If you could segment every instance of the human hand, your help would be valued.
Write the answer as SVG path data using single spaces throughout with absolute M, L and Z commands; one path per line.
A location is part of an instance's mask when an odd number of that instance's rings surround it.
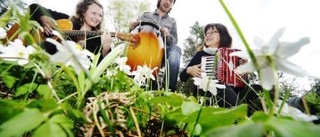
M 131 20 L 129 25 L 129 29 L 132 30 L 137 26 L 139 21 L 137 20 Z
M 170 34 L 169 30 L 167 29 L 169 28 L 164 28 L 166 27 L 162 28 L 161 27 L 161 31 L 164 36 L 169 36 Z
M 52 31 L 54 30 L 53 27 L 57 26 L 57 25 L 54 19 L 50 18 L 51 17 L 45 16 L 44 15 L 40 17 L 40 21 L 42 26 L 44 30 L 44 33 L 47 35 L 52 35 Z
M 201 73 L 205 71 L 201 70 L 200 66 L 201 68 L 201 64 L 199 64 L 197 65 L 191 66 L 187 68 L 186 72 L 192 76 L 195 77 L 201 77 Z
M 108 33 L 104 32 L 101 37 L 102 49 L 102 53 L 104 56 L 110 51 L 112 42 L 112 38 L 110 33 Z

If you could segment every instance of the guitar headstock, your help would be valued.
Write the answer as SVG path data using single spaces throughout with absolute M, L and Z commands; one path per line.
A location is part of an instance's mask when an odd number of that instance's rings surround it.
M 131 42 L 134 47 L 135 45 L 135 47 L 139 45 L 140 43 L 141 38 L 140 38 L 139 34 L 135 33 L 118 33 L 120 32 L 112 34 L 110 35 L 118 38 L 124 41 L 126 41 Z

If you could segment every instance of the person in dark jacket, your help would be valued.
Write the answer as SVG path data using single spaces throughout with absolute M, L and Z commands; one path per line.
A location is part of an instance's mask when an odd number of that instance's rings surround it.
M 199 48 L 199 51 L 195 54 L 191 60 L 179 75 L 182 82 L 192 82 L 191 87 L 185 90 L 191 90 L 191 95 L 197 96 L 205 94 L 195 86 L 193 84 L 193 80 L 190 78 L 197 77 L 201 77 L 201 73 L 205 73 L 205 70 L 201 70 L 201 58 L 207 56 L 215 56 L 219 48 L 232 48 L 232 38 L 227 28 L 223 24 L 219 23 L 210 23 L 205 26 L 204 31 L 205 37 L 204 41 L 205 41 L 203 46 Z M 218 103 L 219 106 L 225 106 L 229 107 L 244 103 L 248 104 L 248 115 L 251 115 L 255 111 L 262 110 L 262 105 L 259 98 L 258 94 L 262 93 L 262 86 L 258 84 L 250 84 L 243 87 L 238 87 L 224 83 L 220 81 L 221 83 L 226 85 L 226 89 L 222 90 L 223 89 L 218 89 L 217 97 L 219 102 Z M 271 97 L 272 95 L 273 91 L 271 91 Z
M 38 4 L 31 4 L 29 7 L 32 21 L 33 19 L 40 23 L 44 30 L 44 33 L 47 37 L 52 35 L 52 32 L 55 28 L 56 21 L 62 19 L 69 19 L 72 23 L 72 30 L 91 31 L 101 31 L 102 27 L 104 16 L 103 6 L 96 0 L 81 0 L 77 5 L 75 15 L 71 16 L 64 13 L 48 9 Z M 111 48 L 112 39 L 110 34 L 104 33 L 102 35 L 94 36 L 87 36 L 84 41 L 78 37 L 70 37 L 70 39 L 81 44 L 84 48 L 95 54 L 101 53 L 100 60 L 110 52 Z M 48 53 L 53 54 L 57 52 L 56 47 L 48 42 L 44 42 L 42 45 L 43 47 Z
M 183 70 L 180 74 L 180 80 L 184 82 L 193 81 L 191 78 L 196 77 L 201 77 L 201 73 L 204 73 L 204 70 L 201 69 L 201 58 L 205 56 L 211 56 L 215 55 L 219 47 L 231 47 L 232 42 L 232 38 L 226 27 L 222 24 L 218 23 L 213 23 L 211 24 L 207 24 L 204 29 L 205 39 L 204 46 L 200 48 L 200 49 L 193 57 L 187 66 Z M 226 88 L 224 89 L 216 89 L 218 90 L 217 97 L 218 102 L 216 103 L 221 107 L 230 107 L 235 106 L 239 104 L 239 100 L 236 93 L 231 87 L 226 84 Z M 193 86 L 193 89 L 188 89 L 191 90 L 193 96 L 201 96 L 205 93 L 196 86 Z M 206 93 L 207 95 L 211 96 L 210 93 Z

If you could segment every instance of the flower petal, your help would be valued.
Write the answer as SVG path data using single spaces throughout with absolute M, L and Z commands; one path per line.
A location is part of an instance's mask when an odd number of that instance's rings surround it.
M 296 42 L 290 43 L 282 43 L 280 44 L 278 49 L 277 54 L 279 57 L 284 58 L 291 56 L 297 53 L 298 53 L 298 52 L 301 48 L 303 46 L 309 43 L 310 41 L 311 40 L 307 37 L 303 38 L 302 38 Z
M 258 49 L 262 49 L 262 47 L 264 47 L 266 43 L 263 41 L 264 40 L 259 37 L 256 37 L 256 35 L 253 39 L 254 44 L 256 45 Z
M 271 67 L 267 67 L 263 69 L 261 69 L 261 79 L 262 87 L 267 90 L 271 90 L 272 89 L 275 82 L 275 79 L 273 73 L 274 73 Z
M 276 64 L 278 68 L 278 70 L 294 75 L 298 76 L 303 77 L 307 76 L 307 72 L 305 71 L 300 67 L 294 64 L 287 60 L 282 60 L 278 59 L 277 61 L 276 59 Z
M 282 28 L 278 30 L 271 38 L 268 44 L 269 46 L 269 53 L 273 54 L 276 53 L 277 49 L 279 45 L 279 40 L 280 38 L 283 34 L 285 30 L 285 28 Z
M 229 56 L 236 56 L 244 59 L 248 59 L 246 60 L 250 59 L 250 58 L 249 54 L 245 51 L 236 51 L 231 53 L 230 52 Z
M 211 87 L 210 86 L 209 91 L 210 93 L 215 96 L 217 95 L 217 88 L 216 90 L 215 86 Z
M 256 69 L 252 62 L 250 60 L 249 62 L 242 65 L 238 66 L 235 70 L 236 73 L 241 74 L 249 72 L 253 72 L 257 70 Z

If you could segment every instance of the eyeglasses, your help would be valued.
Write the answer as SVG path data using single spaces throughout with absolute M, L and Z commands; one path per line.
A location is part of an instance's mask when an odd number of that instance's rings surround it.
M 213 31 L 205 33 L 205 36 L 211 35 L 215 33 L 220 33 L 217 31 Z

